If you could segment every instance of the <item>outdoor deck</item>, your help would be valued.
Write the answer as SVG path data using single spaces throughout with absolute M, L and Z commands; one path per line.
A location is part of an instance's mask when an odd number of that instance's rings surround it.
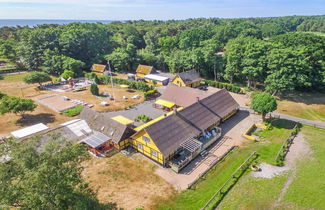
M 201 137 L 195 138 L 193 137 L 183 142 L 180 146 L 180 147 L 179 151 L 175 154 L 171 160 L 170 159 L 169 165 L 173 171 L 177 172 L 177 173 L 188 164 L 197 156 L 203 151 L 216 141 L 221 135 L 221 128 L 217 127 L 215 127 L 209 131 L 204 132 L 199 136 Z

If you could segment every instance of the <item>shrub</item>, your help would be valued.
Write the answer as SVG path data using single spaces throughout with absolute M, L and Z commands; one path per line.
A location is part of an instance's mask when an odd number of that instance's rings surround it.
M 99 94 L 99 90 L 97 85 L 96 84 L 92 84 L 90 88 L 91 93 L 94 95 L 98 96 Z
M 81 114 L 79 113 L 83 110 L 83 106 L 79 105 L 73 108 L 69 109 L 68 109 L 62 112 L 63 115 L 70 117 L 71 117 Z
M 146 99 L 151 96 L 155 94 L 156 92 L 157 94 L 157 90 L 155 89 L 151 89 L 153 90 L 149 90 L 144 93 L 144 95 L 145 99 Z
M 133 120 L 140 122 L 138 121 L 140 121 L 145 123 L 151 120 L 151 118 L 143 114 L 138 116 Z
M 112 79 L 114 84 L 124 84 L 129 86 L 129 88 L 138 90 L 144 92 L 146 92 L 152 89 L 153 88 L 145 83 L 146 82 L 140 81 L 141 82 L 135 81 L 131 81 L 119 78 L 117 78 L 113 77 Z M 100 80 L 99 82 L 103 84 L 110 84 L 111 82 L 111 77 L 109 76 L 100 76 L 99 79 Z

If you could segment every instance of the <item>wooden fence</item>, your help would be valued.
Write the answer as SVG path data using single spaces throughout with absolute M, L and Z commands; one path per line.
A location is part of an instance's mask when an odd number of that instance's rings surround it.
M 237 182 L 244 172 L 249 168 L 252 163 L 258 156 L 259 155 L 255 152 L 252 152 L 249 156 L 235 171 L 230 177 L 217 191 L 210 199 L 201 209 L 202 210 L 210 209 L 214 209 L 219 205 L 223 198 L 227 193 Z M 219 196 L 219 197 L 216 196 L 220 195 Z
M 277 166 L 282 166 L 284 165 L 284 161 L 287 154 L 291 145 L 292 145 L 294 138 L 296 137 L 300 130 L 300 124 L 298 123 L 296 123 L 290 136 L 282 145 L 276 156 L 275 161 Z

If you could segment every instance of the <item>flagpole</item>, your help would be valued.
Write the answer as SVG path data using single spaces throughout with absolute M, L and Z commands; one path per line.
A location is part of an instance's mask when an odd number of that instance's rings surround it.
M 112 76 L 111 65 L 110 67 L 109 59 L 107 62 L 110 75 L 111 79 L 112 91 L 112 93 L 113 97 L 115 103 L 116 101 L 114 91 L 114 86 Z

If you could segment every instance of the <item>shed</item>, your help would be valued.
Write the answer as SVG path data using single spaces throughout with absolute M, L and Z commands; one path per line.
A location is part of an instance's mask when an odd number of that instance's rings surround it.
M 18 130 L 11 132 L 12 136 L 19 139 L 22 138 L 32 135 L 45 130 L 49 128 L 48 127 L 42 123 L 38 123 L 40 124 L 36 124 L 32 126 L 31 126 Z
M 97 73 L 104 74 L 105 71 L 109 71 L 108 70 L 106 65 L 98 64 L 93 64 L 91 68 L 91 71 Z
M 142 65 L 140 63 L 136 70 L 136 75 L 137 79 L 143 79 L 145 75 L 150 74 L 155 72 L 155 71 L 153 66 Z
M 152 83 L 154 80 L 157 84 L 162 85 L 167 85 L 169 82 L 169 78 L 167 77 L 157 75 L 153 74 L 147 74 L 149 75 L 145 75 L 144 78 L 146 81 Z

